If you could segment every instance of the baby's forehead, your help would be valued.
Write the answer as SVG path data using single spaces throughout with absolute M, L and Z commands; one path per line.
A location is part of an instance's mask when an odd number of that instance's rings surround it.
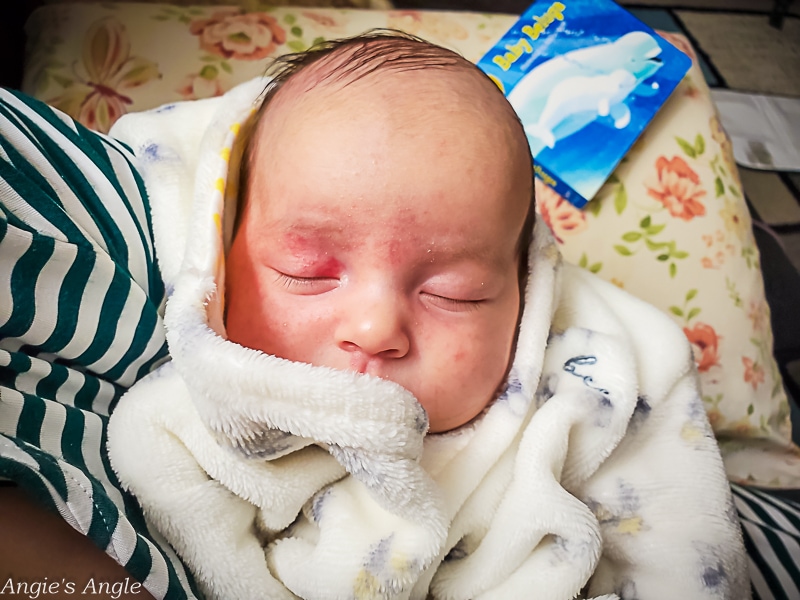
M 291 69 L 285 77 L 280 75 L 276 85 L 270 87 L 260 111 L 260 121 L 270 114 L 301 110 L 315 112 L 336 106 L 340 101 L 354 107 L 373 100 L 399 111 L 415 111 L 420 118 L 433 117 L 457 104 L 465 104 L 486 119 L 495 119 L 498 123 L 516 121 L 516 115 L 499 90 L 476 66 L 452 51 L 420 41 L 389 37 L 373 40 L 369 44 L 343 45 L 315 59 Z
M 358 138 L 377 152 L 383 146 L 411 143 L 412 151 L 430 156 L 433 165 L 445 155 L 462 157 L 465 163 L 476 157 L 486 165 L 497 164 L 501 171 L 514 180 L 530 180 L 531 170 L 527 142 L 516 115 L 497 87 L 471 63 L 447 50 L 425 45 L 426 52 L 419 56 L 405 49 L 393 57 L 392 53 L 363 57 L 357 48 L 341 48 L 293 71 L 265 100 L 248 147 L 248 189 L 255 173 L 273 176 L 277 167 L 298 174 L 302 167 L 321 158 L 303 148 L 313 148 L 315 144 L 331 145 L 331 140 Z M 286 155 L 300 158 L 293 162 Z

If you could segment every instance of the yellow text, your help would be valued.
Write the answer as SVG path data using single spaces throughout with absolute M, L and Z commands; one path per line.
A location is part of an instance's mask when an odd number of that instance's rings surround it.
M 564 16 L 565 4 L 558 2 L 554 2 L 543 15 L 533 17 L 534 25 L 529 24 L 522 27 L 522 32 L 527 37 L 521 37 L 517 42 L 506 44 L 504 54 L 496 56 L 491 60 L 505 72 L 525 53 L 532 53 L 532 47 L 529 41 L 536 41 L 555 20 L 564 21 Z
M 551 187 L 556 187 L 556 181 L 539 165 L 535 163 L 534 168 L 535 175 L 547 185 Z

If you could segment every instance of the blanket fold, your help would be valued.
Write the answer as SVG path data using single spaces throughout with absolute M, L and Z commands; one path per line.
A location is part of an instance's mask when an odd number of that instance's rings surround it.
M 241 139 L 266 81 L 254 79 L 220 98 L 174 105 L 121 119 L 111 132 L 133 148 L 152 200 L 156 247 L 169 294 L 165 317 L 172 360 L 135 385 L 121 400 L 109 424 L 109 455 L 123 485 L 138 497 L 150 525 L 162 533 L 195 574 L 204 593 L 213 598 L 404 599 L 565 599 L 583 596 L 635 598 L 749 598 L 743 549 L 722 465 L 699 395 L 688 342 L 664 314 L 574 266 L 564 265 L 546 225 L 535 224 L 520 333 L 506 385 L 499 397 L 474 421 L 452 432 L 427 436 L 427 415 L 412 394 L 394 383 L 358 374 L 295 363 L 236 345 L 226 339 L 223 322 L 224 254 L 233 220 Z

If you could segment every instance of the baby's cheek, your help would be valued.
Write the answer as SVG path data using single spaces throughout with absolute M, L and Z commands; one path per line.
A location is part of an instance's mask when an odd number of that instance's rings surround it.
M 244 308 L 240 303 L 236 303 L 227 310 L 226 329 L 228 339 L 243 346 L 258 350 L 267 351 L 265 342 L 271 338 L 260 313 L 250 308 Z
M 454 366 L 460 369 L 469 369 L 465 376 L 475 375 L 474 369 L 482 370 L 486 368 L 486 364 L 488 357 L 484 355 L 487 348 L 485 339 L 482 344 L 478 336 L 474 335 L 463 335 L 460 340 L 454 342 L 452 346 L 454 349 L 449 358 L 452 362 Z
M 268 294 L 262 292 L 257 281 L 250 281 L 246 283 L 240 280 L 229 295 L 226 322 L 227 335 L 230 340 L 250 348 L 273 354 L 275 342 L 280 339 L 282 327 L 282 315 L 275 310 L 275 306 Z
M 459 348 L 452 357 L 453 362 L 457 365 L 461 365 L 464 364 L 467 358 L 467 353 L 463 348 Z
M 502 318 L 489 324 L 483 331 L 472 337 L 469 341 L 469 347 L 464 349 L 472 361 L 473 375 L 475 385 L 479 385 L 493 393 L 494 389 L 504 380 L 511 359 L 516 327 L 516 319 Z
M 332 326 L 329 318 L 321 308 L 314 305 L 313 300 L 278 294 L 271 299 L 260 325 L 265 347 L 270 353 L 286 359 L 324 366 L 331 366 L 324 357 L 333 340 Z

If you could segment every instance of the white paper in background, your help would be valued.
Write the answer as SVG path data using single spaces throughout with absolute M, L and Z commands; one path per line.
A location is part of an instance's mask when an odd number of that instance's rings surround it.
M 711 95 L 718 108 L 723 126 L 731 138 L 736 162 L 743 166 L 756 169 L 779 171 L 800 171 L 800 98 L 762 95 L 713 88 Z

